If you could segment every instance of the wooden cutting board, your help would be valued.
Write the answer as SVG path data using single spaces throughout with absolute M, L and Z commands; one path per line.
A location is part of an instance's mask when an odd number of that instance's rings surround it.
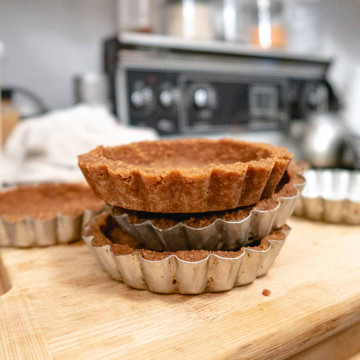
M 25 250 L 9 249 L 1 250 L 4 266 L 7 270 L 12 288 L 0 297 L 0 359 L 173 359 L 284 359 L 326 339 L 341 338 L 360 348 L 360 295 L 360 227 L 324 224 L 295 218 L 288 221 L 293 230 L 274 266 L 266 276 L 257 280 L 254 284 L 223 293 L 194 296 L 174 295 L 157 295 L 146 291 L 134 290 L 112 280 L 100 269 L 84 244 Z M 4 271 L 0 270 L 3 279 L 0 283 L 3 291 L 7 286 Z M 264 288 L 272 290 L 268 298 L 261 294 Z M 342 334 L 351 327 L 349 335 Z M 325 355 L 324 359 L 334 358 Z

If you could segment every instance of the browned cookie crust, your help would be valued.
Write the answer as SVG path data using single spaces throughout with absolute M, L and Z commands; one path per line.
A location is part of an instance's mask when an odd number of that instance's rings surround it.
M 151 220 L 154 226 L 160 229 L 166 229 L 174 226 L 181 222 L 190 227 L 197 228 L 202 228 L 211 224 L 218 218 L 228 221 L 240 221 L 249 216 L 251 210 L 271 210 L 278 206 L 278 199 L 281 197 L 289 197 L 296 196 L 298 191 L 294 185 L 304 182 L 302 178 L 298 173 L 299 169 L 294 164 L 290 164 L 284 177 L 280 183 L 276 192 L 270 198 L 261 200 L 256 205 L 229 210 L 196 214 L 165 214 L 142 212 L 132 211 L 117 207 L 115 210 L 116 215 L 127 214 L 127 221 L 131 224 L 139 224 L 149 220 Z
M 122 231 L 117 224 L 108 211 L 106 211 L 100 215 L 93 221 L 89 225 L 84 232 L 84 236 L 94 236 L 92 242 L 92 246 L 99 247 L 107 245 L 111 245 L 114 255 L 128 255 L 135 252 L 140 253 L 143 258 L 147 260 L 155 261 L 164 259 L 171 255 L 175 255 L 182 260 L 192 262 L 199 261 L 206 258 L 210 254 L 215 254 L 222 257 L 231 258 L 238 257 L 244 251 L 244 247 L 236 251 L 227 251 L 187 250 L 172 252 L 166 252 L 154 251 L 142 248 L 142 246 L 129 236 Z M 269 235 L 261 239 L 261 241 L 251 246 L 252 249 L 265 250 L 269 247 L 269 240 L 284 240 L 285 236 L 281 229 L 278 231 L 274 231 Z M 284 225 L 284 229 L 288 225 Z
M 104 202 L 98 198 L 86 184 L 68 183 L 57 184 L 47 184 L 20 186 L 13 189 L 6 190 L 0 193 L 0 216 L 7 221 L 17 221 L 27 217 L 44 220 L 45 219 L 50 219 L 59 214 L 74 216 L 81 214 L 85 209 L 90 210 L 99 210 L 104 206 Z
M 288 165 L 292 156 L 285 148 L 264 144 L 238 141 L 229 139 L 214 140 L 202 139 L 183 139 L 181 140 L 153 141 L 141 142 L 113 147 L 98 147 L 88 153 L 79 156 L 79 166 L 94 192 L 108 204 L 132 210 L 162 213 L 197 213 L 232 209 L 257 203 L 260 199 L 272 196 Z

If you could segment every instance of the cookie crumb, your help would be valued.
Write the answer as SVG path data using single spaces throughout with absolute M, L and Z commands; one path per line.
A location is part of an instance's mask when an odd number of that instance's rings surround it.
M 262 294 L 264 296 L 270 296 L 271 292 L 269 289 L 263 289 Z

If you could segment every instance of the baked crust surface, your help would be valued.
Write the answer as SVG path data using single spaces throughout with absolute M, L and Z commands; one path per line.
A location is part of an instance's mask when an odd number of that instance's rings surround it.
M 28 217 L 41 220 L 50 219 L 59 214 L 65 215 L 76 216 L 82 213 L 85 209 L 92 210 L 100 210 L 104 205 L 103 201 L 98 198 L 86 184 L 74 183 L 59 183 L 57 184 L 46 184 L 19 186 L 18 187 L 0 192 L 0 216 L 9 221 L 17 221 Z
M 286 149 L 266 144 L 238 141 L 230 139 L 213 140 L 205 139 L 180 139 L 182 140 L 147 141 L 112 147 L 100 146 L 89 152 L 79 156 L 79 166 L 93 191 L 108 204 L 125 208 L 129 210 L 162 213 L 196 213 L 226 210 L 256 204 L 260 199 L 271 197 L 283 176 L 292 156 Z
M 275 193 L 269 198 L 261 200 L 254 205 L 228 210 L 195 214 L 164 214 L 133 211 L 118 207 L 115 207 L 113 211 L 117 215 L 127 214 L 127 220 L 129 224 L 140 224 L 150 220 L 154 226 L 160 229 L 167 229 L 175 226 L 180 223 L 183 223 L 192 228 L 202 228 L 210 225 L 217 219 L 222 219 L 226 221 L 235 222 L 240 221 L 248 217 L 252 210 L 257 210 L 266 211 L 271 210 L 277 207 L 279 203 L 279 198 L 296 196 L 298 191 L 295 185 L 304 181 L 301 175 L 299 175 L 299 168 L 292 163 L 288 167 L 286 173 L 280 183 L 279 183 Z

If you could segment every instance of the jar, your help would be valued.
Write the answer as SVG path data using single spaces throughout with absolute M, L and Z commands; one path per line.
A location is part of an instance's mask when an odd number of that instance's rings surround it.
M 3 147 L 7 139 L 11 133 L 18 123 L 20 116 L 19 112 L 15 106 L 12 100 L 12 95 L 13 95 L 12 91 L 8 90 L 3 90 L 1 95 L 2 95 L 0 108 L 1 110 L 0 117 L 1 115 L 0 128 L 0 132 L 1 136 L 0 139 L 0 143 Z
M 249 42 L 250 33 L 249 32 L 251 22 L 250 5 L 250 0 L 213 0 L 212 11 L 212 24 L 214 24 L 214 30 L 216 38 L 220 40 L 245 43 Z
M 211 8 L 209 2 L 205 0 L 167 0 L 167 34 L 170 36 L 181 37 L 189 39 L 212 39 L 211 20 Z
M 124 32 L 127 31 L 133 32 L 152 33 L 156 31 L 157 24 L 158 8 L 157 10 L 158 0 L 118 0 L 118 18 L 120 31 Z
M 319 8 L 321 4 L 319 0 L 292 0 L 287 3 L 287 9 L 286 14 L 288 26 L 288 48 L 292 51 L 300 53 L 318 53 L 321 48 L 321 29 L 318 17 L 321 12 Z
M 254 44 L 264 49 L 275 48 L 282 48 L 286 46 L 286 31 L 284 9 L 284 5 L 282 0 L 257 0 L 252 2 L 252 18 L 251 41 Z

